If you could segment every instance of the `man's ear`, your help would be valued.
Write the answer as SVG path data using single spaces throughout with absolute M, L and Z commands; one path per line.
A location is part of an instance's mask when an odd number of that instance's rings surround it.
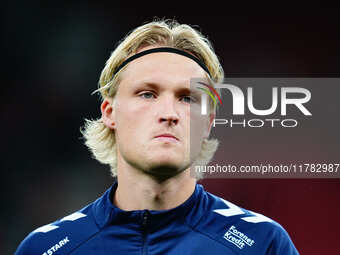
M 207 121 L 207 128 L 205 132 L 204 133 L 204 138 L 207 139 L 209 137 L 213 123 L 216 115 L 214 114 L 216 113 L 210 113 L 209 115 L 209 119 Z
M 100 107 L 102 115 L 102 118 L 101 118 L 105 126 L 111 129 L 115 129 L 115 112 L 113 108 L 113 100 L 111 99 L 105 98 Z

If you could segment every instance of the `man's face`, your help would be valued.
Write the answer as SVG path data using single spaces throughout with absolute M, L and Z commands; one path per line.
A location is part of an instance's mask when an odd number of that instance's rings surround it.
M 132 61 L 121 75 L 121 81 L 115 98 L 112 104 L 112 111 L 109 116 L 115 132 L 117 148 L 118 172 L 120 164 L 128 164 L 135 168 L 154 175 L 174 175 L 186 169 L 191 165 L 193 160 L 200 152 L 203 139 L 208 137 L 211 123 L 208 117 L 200 115 L 200 94 L 193 95 L 190 91 L 190 79 L 194 77 L 206 77 L 204 71 L 197 63 L 186 57 L 171 53 L 152 53 Z M 192 141 L 190 141 L 190 125 L 194 125 L 191 130 Z

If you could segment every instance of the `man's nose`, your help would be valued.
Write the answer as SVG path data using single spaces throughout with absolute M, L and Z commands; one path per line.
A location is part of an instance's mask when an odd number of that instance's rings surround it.
M 160 118 L 160 122 L 162 123 L 167 122 L 167 124 L 170 126 L 179 124 L 178 123 L 178 117 L 174 115 L 167 115 L 167 116 Z
M 162 101 L 161 99 L 161 105 L 159 108 L 159 122 L 162 123 L 168 123 L 166 124 L 170 126 L 173 125 L 177 125 L 179 120 L 179 116 L 176 109 L 176 102 L 174 98 L 170 97 L 164 97 Z

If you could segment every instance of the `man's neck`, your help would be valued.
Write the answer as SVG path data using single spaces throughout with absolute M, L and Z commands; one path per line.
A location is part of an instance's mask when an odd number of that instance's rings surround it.
M 113 203 L 119 208 L 126 211 L 137 210 L 142 210 L 146 209 L 151 210 L 166 210 L 174 208 L 185 202 L 193 193 L 195 188 L 196 180 L 190 176 L 189 169 L 188 169 L 173 177 L 167 179 L 161 182 L 157 181 L 155 178 L 140 171 L 118 171 L 118 186 L 113 199 Z

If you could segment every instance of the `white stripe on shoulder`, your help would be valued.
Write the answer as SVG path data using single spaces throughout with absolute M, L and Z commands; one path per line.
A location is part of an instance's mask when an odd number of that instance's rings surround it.
M 74 221 L 81 218 L 88 216 L 84 214 L 79 212 L 76 212 L 70 215 L 66 216 L 60 220 L 61 222 L 64 221 Z
M 224 202 L 228 207 L 227 209 L 215 209 L 214 212 L 215 212 L 226 217 L 234 216 L 239 215 L 246 214 L 246 212 L 239 207 L 232 203 L 221 198 L 219 199 Z M 261 214 L 253 212 L 249 210 L 247 210 L 250 214 L 250 216 L 243 217 L 240 219 L 250 223 L 272 222 L 273 222 L 273 220 Z
M 239 207 L 230 202 L 225 200 L 221 198 L 220 199 L 230 208 L 226 209 L 217 209 L 213 211 L 224 216 L 229 217 L 231 216 L 245 214 L 245 212 Z
M 79 212 L 76 212 L 70 215 L 66 216 L 59 221 L 60 222 L 67 221 L 74 221 L 87 216 L 87 215 L 84 214 Z M 57 222 L 53 224 L 51 224 L 50 224 L 40 227 L 33 231 L 33 233 L 42 232 L 42 233 L 46 233 L 52 230 L 59 228 L 59 226 L 55 225 L 54 224 L 59 223 Z
M 273 222 L 273 220 L 261 214 L 253 212 L 250 212 L 255 215 L 251 216 L 241 218 L 241 219 L 246 221 L 249 222 L 253 223 L 268 222 Z
M 33 233 L 41 232 L 44 233 L 48 232 L 57 228 L 59 228 L 58 226 L 52 225 L 48 224 L 50 225 L 47 225 L 40 227 L 33 231 Z

